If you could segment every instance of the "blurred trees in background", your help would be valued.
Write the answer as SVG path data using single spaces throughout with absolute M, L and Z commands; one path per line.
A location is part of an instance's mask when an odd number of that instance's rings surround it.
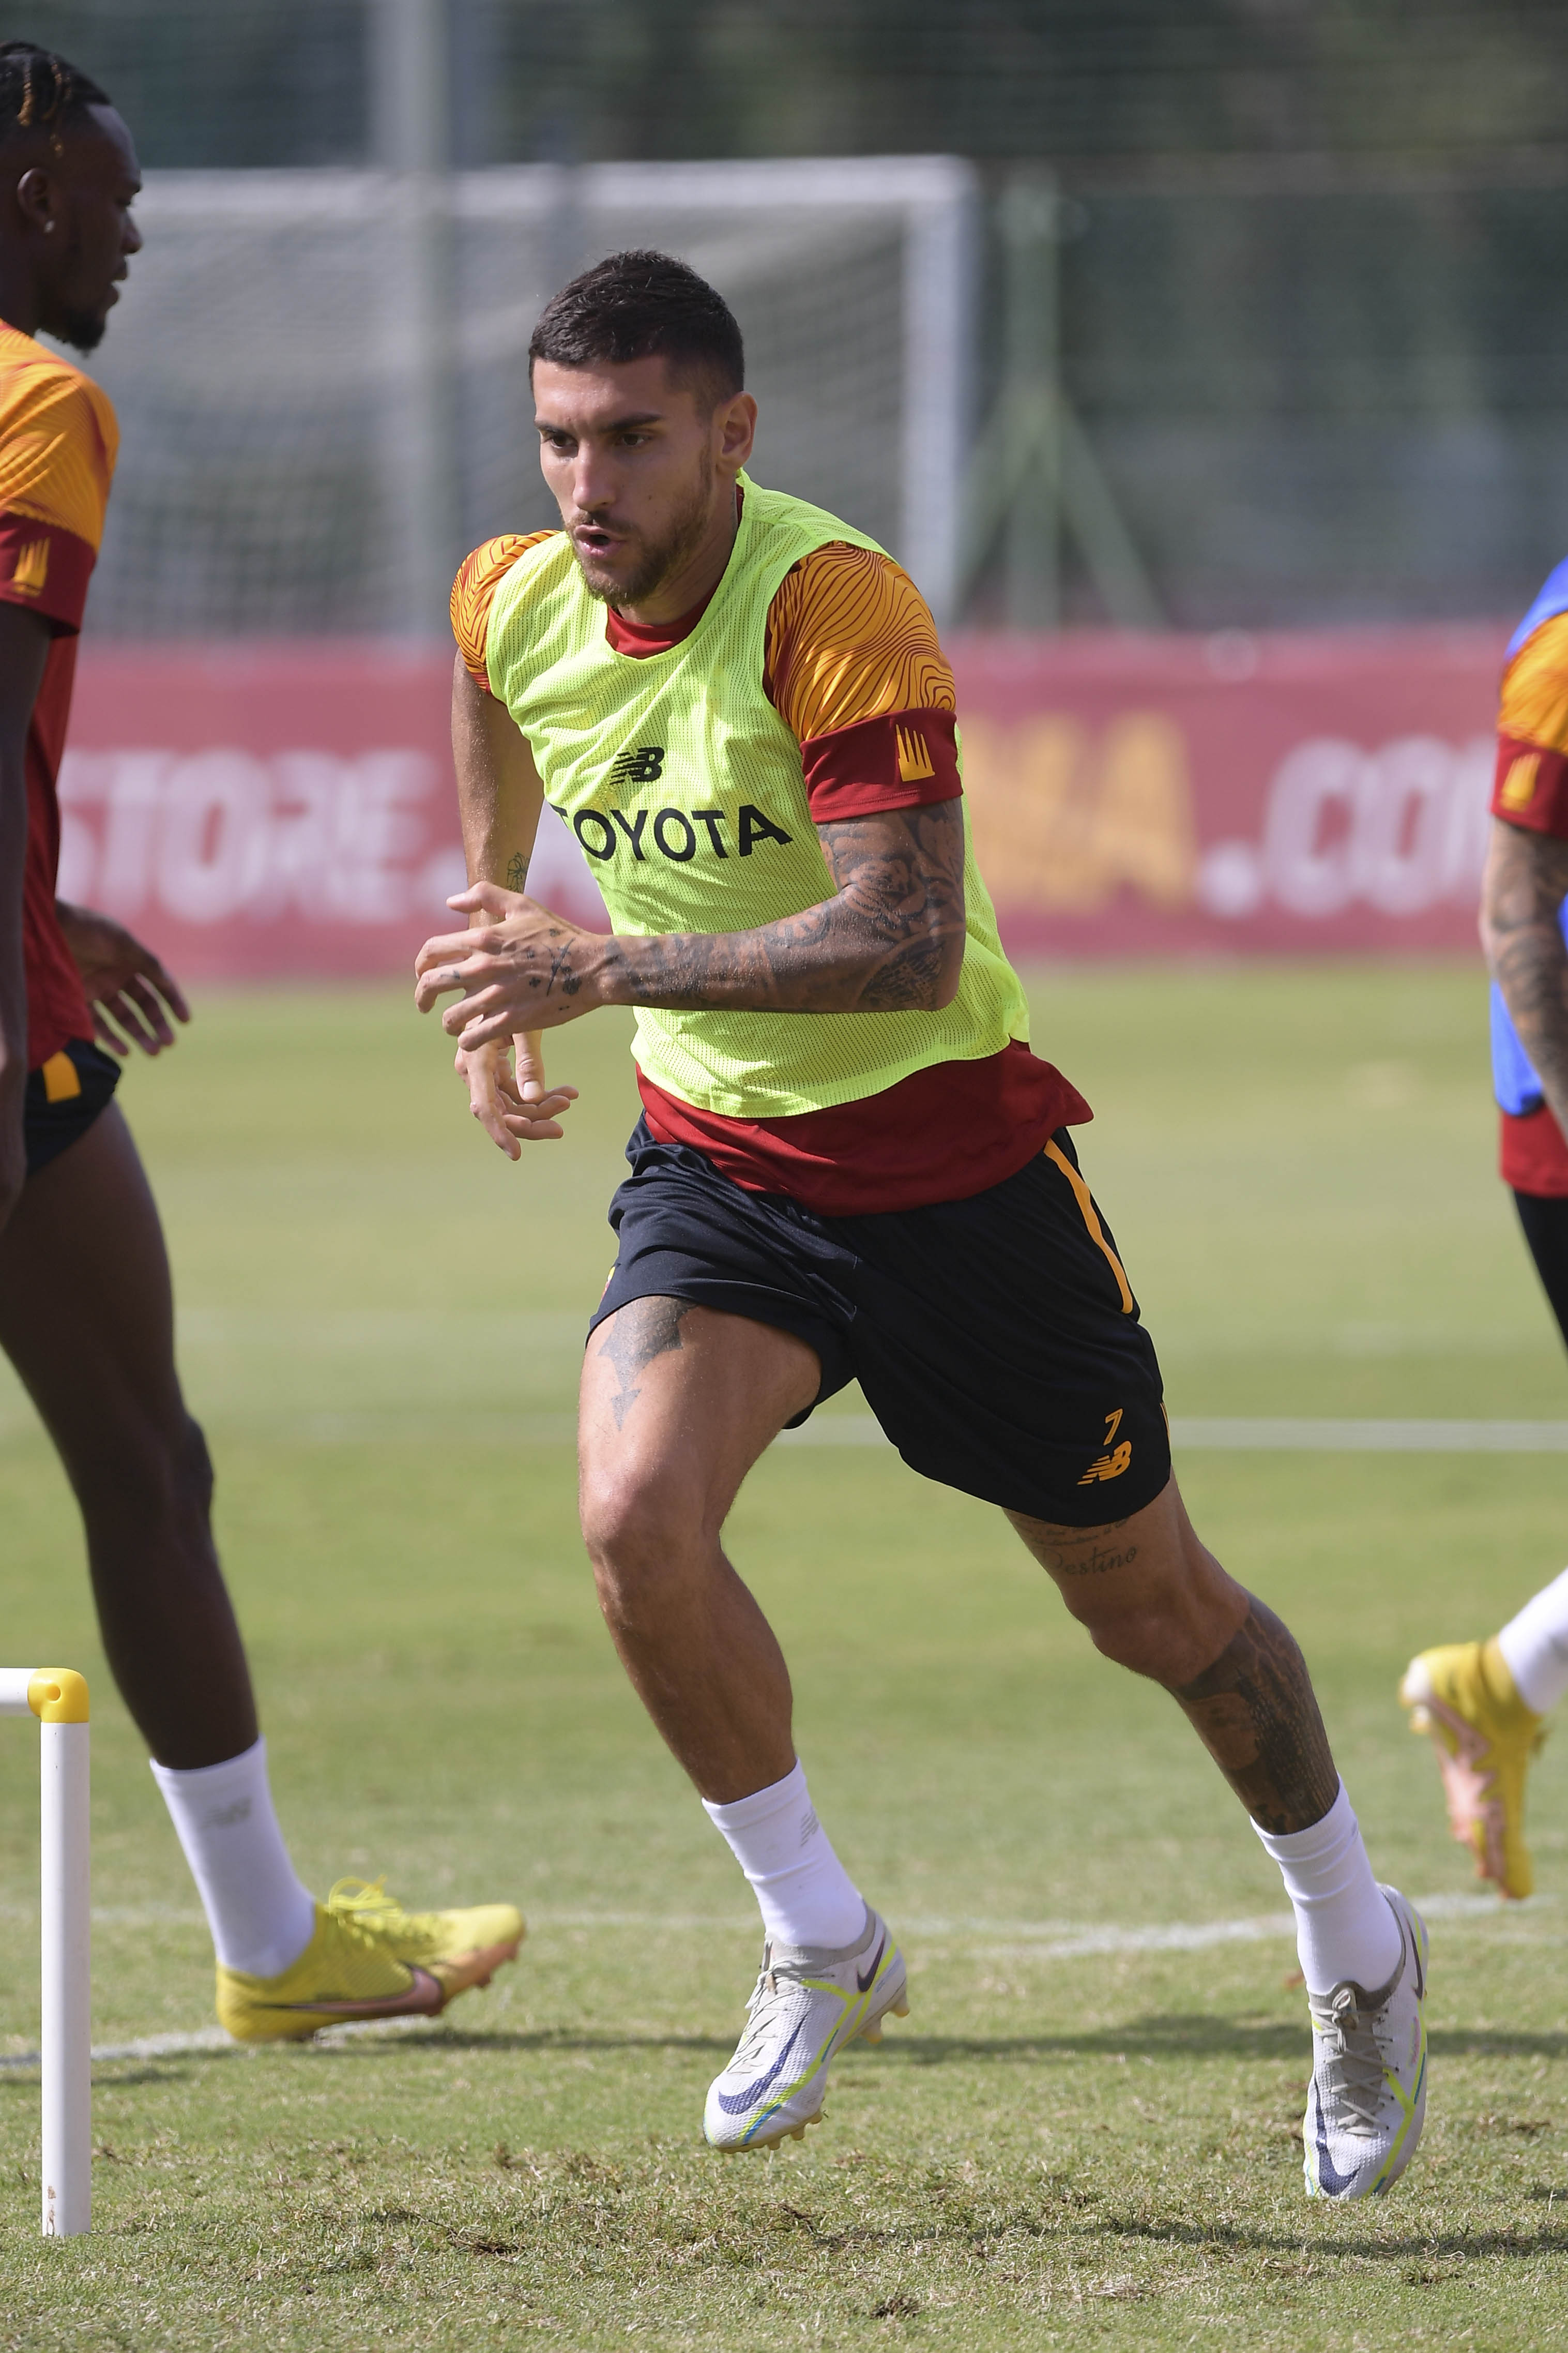
M 1100 621 L 1152 612 L 1187 627 L 1364 621 L 1516 612 L 1568 541 L 1568 5 L 1559 0 L 445 0 L 452 95 L 447 150 L 459 168 L 508 163 L 949 152 L 975 159 L 991 198 L 974 305 L 982 410 L 997 413 L 1012 351 L 1048 352 L 1051 384 L 1110 522 L 1098 560 L 1063 501 L 1037 498 L 1044 555 L 1033 608 L 1014 592 L 1027 529 L 1003 515 L 973 567 L 970 611 L 979 619 Z M 374 161 L 370 62 L 384 0 L 5 0 L 0 25 L 57 45 L 106 83 L 125 108 L 150 167 L 355 164 Z M 1011 322 L 1001 224 L 1021 168 L 1052 194 L 1056 259 L 1028 281 L 1049 289 L 1049 316 Z M 1142 596 L 1120 610 L 1105 584 L 1119 543 Z
M 1373 152 L 1433 159 L 1561 138 L 1568 54 L 1568 9 L 1556 0 L 450 0 L 458 163 L 950 151 L 985 160 Z M 149 164 L 216 166 L 363 162 L 368 140 L 365 55 L 374 0 L 7 0 L 0 22 L 73 55 L 111 89 L 135 120 Z

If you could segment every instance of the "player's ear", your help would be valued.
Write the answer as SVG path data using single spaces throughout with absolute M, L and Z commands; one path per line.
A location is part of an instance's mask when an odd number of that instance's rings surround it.
M 753 443 L 757 416 L 757 405 L 751 394 L 742 391 L 721 403 L 715 419 L 719 452 L 725 468 L 744 466 L 750 458 Z
M 22 174 L 16 184 L 16 197 L 17 208 L 26 226 L 40 233 L 49 233 L 55 230 L 60 213 L 58 189 L 54 177 L 43 166 L 33 166 Z

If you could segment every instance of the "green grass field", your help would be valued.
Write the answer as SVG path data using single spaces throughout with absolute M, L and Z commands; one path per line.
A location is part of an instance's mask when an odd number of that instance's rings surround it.
M 1554 2345 L 1568 2330 L 1568 1755 L 1549 1746 L 1533 1786 L 1539 1899 L 1504 1918 L 1471 1904 L 1468 1860 L 1446 1840 L 1429 1753 L 1404 1732 L 1393 1684 L 1414 1647 L 1490 1627 L 1568 1558 L 1568 1462 L 1549 1457 L 1191 1454 L 1180 1469 L 1199 1528 L 1303 1639 L 1378 1870 L 1442 1904 L 1434 1918 L 1431 2118 L 1417 2166 L 1384 2205 L 1322 2211 L 1302 2197 L 1299 2128 L 1309 2042 L 1289 1935 L 1140 1950 L 1127 1932 L 1279 1915 L 1273 1871 L 1171 1702 L 1097 1661 L 999 1517 L 866 1448 L 775 1450 L 732 1518 L 731 1548 L 785 1639 L 815 1796 L 847 1861 L 900 1932 L 911 1967 L 911 2018 L 838 2065 L 824 2126 L 782 2155 L 726 2162 L 700 2144 L 702 2089 L 736 2034 L 758 1947 L 745 1889 L 625 1685 L 597 1620 L 574 1527 L 571 1415 L 582 1324 L 613 1255 L 603 1215 L 636 1104 L 623 1026 L 603 1015 L 557 1042 L 552 1068 L 583 1086 L 569 1140 L 508 1166 L 465 1116 L 438 1034 L 394 990 L 207 1000 L 177 1056 L 131 1074 L 122 1096 L 155 1176 L 177 1261 L 184 1375 L 218 1461 L 221 1536 L 259 1680 L 284 1825 L 312 1883 L 381 1872 L 413 1903 L 515 1894 L 532 1930 L 518 1966 L 431 2028 L 340 2037 L 331 2048 L 153 2054 L 97 2070 L 94 2237 L 38 2244 L 36 2073 L 0 2073 L 0 2348 L 862 2347 Z M 1473 970 L 1427 968 L 1034 975 L 1037 1042 L 1085 1088 L 1100 1116 L 1079 1140 L 1184 1414 L 1568 1416 L 1568 1373 L 1493 1172 L 1480 983 Z M 95 2035 L 106 2042 L 198 2030 L 211 2019 L 206 1936 L 139 1747 L 100 1671 L 95 1683 Z M 0 1389 L 0 1597 L 6 1657 L 96 1663 L 77 1522 L 53 1459 L 8 1380 Z M 0 2027 L 18 2052 L 37 2037 L 36 1758 L 25 1727 L 0 1731 Z

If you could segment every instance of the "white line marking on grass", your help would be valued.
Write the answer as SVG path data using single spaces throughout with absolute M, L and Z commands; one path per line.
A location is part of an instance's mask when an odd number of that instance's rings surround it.
M 90 2055 L 94 2062 L 145 2060 L 186 2053 L 237 2050 L 240 2049 L 222 2028 L 216 2025 L 193 2031 L 166 2033 L 140 2038 L 121 2043 L 93 2045 Z M 22 2069 L 39 2065 L 40 2053 L 36 2051 L 0 2056 L 0 2069 Z
M 1179 1448 L 1213 1451 L 1281 1451 L 1461 1453 L 1465 1452 L 1568 1453 L 1568 1423 L 1549 1421 L 1425 1419 L 1347 1419 L 1297 1418 L 1174 1418 L 1172 1422 L 1173 1443 Z
M 90 2055 L 95 2063 L 144 2061 L 184 2055 L 218 2053 L 249 2058 L 277 2044 L 240 2043 L 216 2024 L 198 2030 L 158 2034 L 121 2042 L 92 2045 Z M 396 2039 L 438 2024 L 437 2017 L 417 2016 L 346 2022 L 322 2030 L 314 2037 L 289 2047 L 329 2051 L 363 2040 Z M 0 2069 L 36 2068 L 40 2063 L 39 2052 L 0 2055 Z
M 1111 1953 L 1195 1949 L 1295 1933 L 1292 1915 L 1280 1913 L 1212 1922 L 1131 1925 L 1011 1920 L 979 1916 L 899 1915 L 895 1926 L 904 1936 L 1005 1941 L 1032 1948 L 1041 1957 L 1070 1957 Z M 718 1930 L 759 1935 L 758 1920 L 732 1914 L 683 1915 L 599 1910 L 559 1911 L 536 1910 L 529 1915 L 531 1926 L 539 1929 L 624 1927 L 675 1933 Z M 1550 1896 L 1536 1896 L 1524 1905 L 1503 1905 L 1500 1899 L 1484 1894 L 1440 1893 L 1411 1899 L 1426 1918 L 1462 1921 L 1531 1916 L 1553 1904 Z
M 1171 1422 L 1173 1442 L 1180 1451 L 1307 1451 L 1310 1452 L 1568 1454 L 1568 1421 L 1175 1416 Z M 456 1409 L 431 1417 L 392 1411 L 325 1411 L 300 1416 L 263 1412 L 235 1415 L 226 1426 L 263 1442 L 327 1447 L 398 1444 L 568 1447 L 575 1442 L 576 1424 L 573 1415 L 497 1411 L 463 1414 Z M 815 1418 L 798 1429 L 782 1430 L 773 1443 L 787 1447 L 890 1450 L 890 1443 L 872 1416 L 841 1413 Z M 0 1412 L 0 1445 L 37 1429 L 29 1418 Z
M 913 1915 L 900 1923 L 905 1935 L 982 1941 L 1016 1956 L 1047 1960 L 1207 1949 L 1226 1944 L 1263 1941 L 1294 1936 L 1294 1918 L 1282 1912 L 1222 1921 L 1130 1926 L 1077 1926 L 1062 1922 L 1025 1922 L 971 1917 Z M 595 1911 L 533 1912 L 535 1927 L 626 1927 L 677 1933 L 718 1929 L 755 1935 L 758 1923 L 736 1915 Z M 215 2024 L 194 2031 L 165 2033 L 92 2046 L 91 2058 L 98 2063 L 128 2062 L 209 2053 L 251 2056 L 270 2046 L 240 2044 Z M 1460 1922 L 1498 1919 L 1502 1914 L 1531 1915 L 1553 1904 L 1553 1898 L 1537 1895 L 1525 1905 L 1508 1905 L 1483 1894 L 1441 1893 L 1412 1899 L 1424 1916 Z M 418 2033 L 436 2023 L 431 2018 L 344 2022 L 316 2036 L 312 2047 L 326 2051 L 363 2040 L 391 2039 Z M 35 2051 L 0 2055 L 0 2071 L 37 2067 L 41 2055 Z
M 1173 1417 L 1171 1427 L 1173 1445 L 1190 1451 L 1311 1451 L 1568 1453 L 1568 1422 L 1511 1420 L 1382 1419 L 1285 1417 Z M 798 1429 L 781 1432 L 775 1443 L 834 1447 L 877 1447 L 889 1443 L 872 1417 L 841 1414 L 810 1421 Z
M 130 1906 L 93 1906 L 89 1916 L 94 1926 L 139 1928 L 173 1925 L 205 1926 L 205 1915 L 199 1908 L 166 1905 Z M 0 1905 L 0 1919 L 35 1924 L 39 1917 L 37 1905 L 9 1904 Z

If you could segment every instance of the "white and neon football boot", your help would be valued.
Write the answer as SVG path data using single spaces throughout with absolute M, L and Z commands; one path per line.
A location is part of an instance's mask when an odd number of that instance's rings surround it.
M 1428 1936 L 1422 1918 L 1396 1889 L 1381 1887 L 1401 1929 L 1402 1949 L 1399 1967 L 1387 1985 L 1371 1993 L 1348 1979 L 1323 1996 L 1308 1993 L 1313 2034 L 1313 2070 L 1303 2127 L 1304 2171 L 1308 2195 L 1348 2201 L 1384 2192 L 1406 2168 L 1420 2139 L 1426 2111 L 1427 2049 L 1424 2011 Z
M 764 1946 L 762 1970 L 748 2006 L 748 2021 L 733 2057 L 710 2087 L 703 2121 L 709 2144 L 726 2153 L 772 2147 L 788 2135 L 799 2140 L 822 2114 L 830 2063 L 842 2047 L 857 2038 L 874 2044 L 881 2041 L 883 2017 L 908 2015 L 905 1964 L 884 1921 L 868 1905 L 866 1933 L 854 1946 L 835 1950 Z

